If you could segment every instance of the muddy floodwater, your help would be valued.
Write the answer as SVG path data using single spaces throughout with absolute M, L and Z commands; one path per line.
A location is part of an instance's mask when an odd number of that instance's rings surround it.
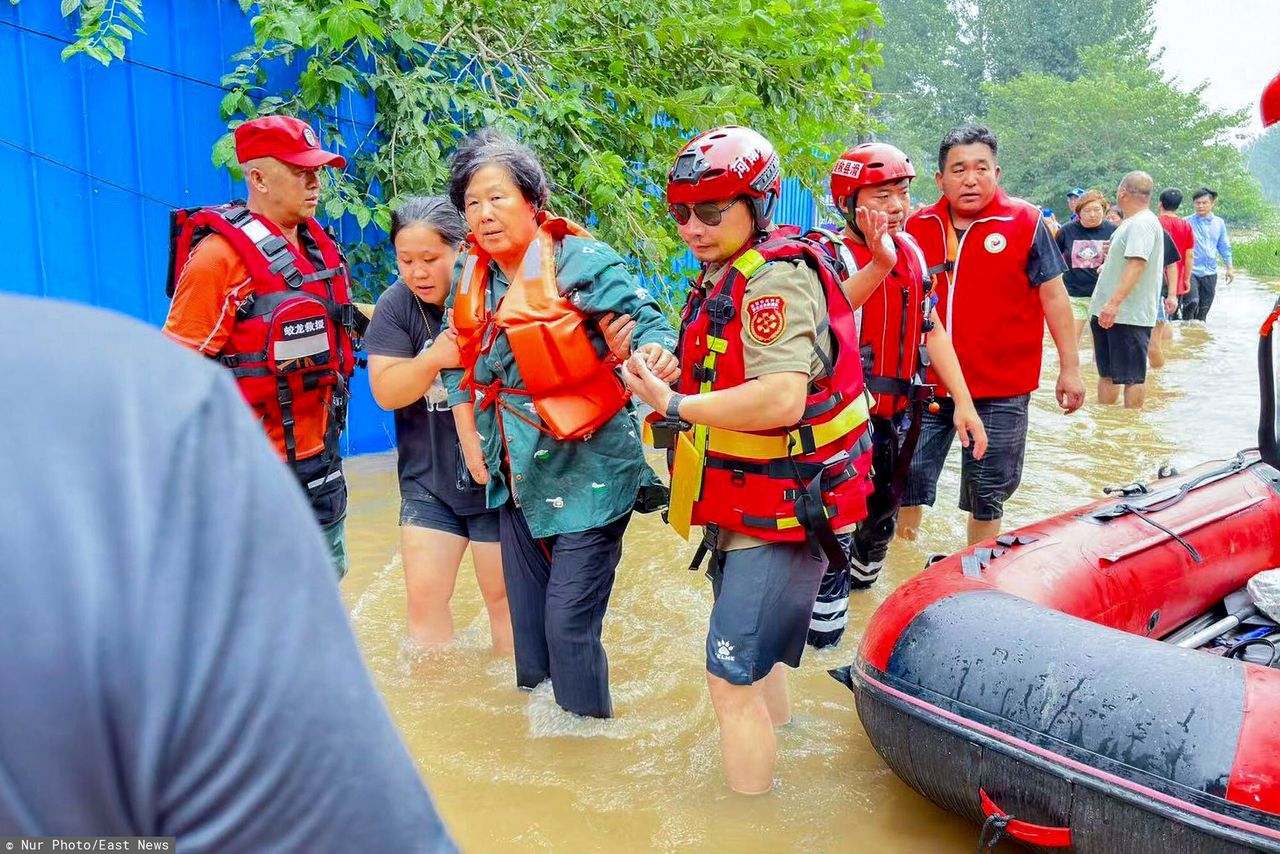
M 921 569 L 928 555 L 964 547 L 964 517 L 956 508 L 959 457 L 954 453 L 917 543 L 895 542 L 878 586 L 851 599 L 849 631 L 839 650 L 806 654 L 801 669 L 791 674 L 795 719 L 779 733 L 778 785 L 768 796 L 748 800 L 728 795 L 719 770 L 717 731 L 704 680 L 703 647 L 711 596 L 705 576 L 685 570 L 693 549 L 665 528 L 657 514 L 632 518 L 604 632 L 617 718 L 610 721 L 579 720 L 556 707 L 546 686 L 528 695 L 515 689 L 513 664 L 488 652 L 488 629 L 469 561 L 461 569 L 454 605 L 459 636 L 453 648 L 432 658 L 417 657 L 406 648 L 402 567 L 398 555 L 398 500 L 393 453 L 348 461 L 352 508 L 347 527 L 352 569 L 342 588 L 366 661 L 454 837 L 466 851 L 522 850 L 595 851 L 646 850 L 972 852 L 978 829 L 923 799 L 899 781 L 873 751 L 855 714 L 852 695 L 825 672 L 850 661 L 865 622 L 892 589 Z M 1207 326 L 1176 325 L 1166 367 L 1149 373 L 1147 407 L 1136 413 L 1095 404 L 1093 360 L 1085 337 L 1084 372 L 1090 402 L 1074 416 L 1061 415 L 1052 396 L 1057 360 L 1049 348 L 1041 391 L 1034 395 L 1023 484 L 1006 508 L 1006 528 L 1025 524 L 1098 498 L 1104 486 L 1151 478 L 1166 462 L 1180 468 L 1257 445 L 1256 335 L 1280 284 L 1243 277 L 1220 289 Z

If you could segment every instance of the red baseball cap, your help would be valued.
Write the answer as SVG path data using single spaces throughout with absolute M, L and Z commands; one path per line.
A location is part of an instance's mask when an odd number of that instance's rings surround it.
M 241 164 L 262 157 L 271 157 L 296 166 L 311 168 L 325 166 L 346 167 L 345 157 L 321 149 L 316 134 L 308 124 L 296 118 L 279 115 L 274 115 L 249 120 L 237 127 L 234 132 L 237 159 Z

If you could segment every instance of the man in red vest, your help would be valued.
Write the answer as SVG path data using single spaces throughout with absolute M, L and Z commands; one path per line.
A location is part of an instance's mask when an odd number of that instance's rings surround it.
M 1060 368 L 1055 392 L 1063 412 L 1072 413 L 1085 402 L 1070 302 L 1062 280 L 1065 264 L 1036 205 L 1008 196 L 1000 187 L 996 137 L 986 128 L 972 125 L 955 128 L 943 138 L 935 180 L 944 197 L 910 217 L 905 228 L 921 246 L 939 298 L 938 312 L 950 337 L 990 443 L 982 460 L 975 459 L 971 449 L 963 449 L 959 506 L 970 514 L 967 531 L 969 544 L 993 538 L 999 533 L 1004 503 L 1018 487 L 1024 459 L 1029 395 L 1039 386 L 1045 322 L 1058 350 Z M 926 413 L 899 519 L 901 536 L 915 539 L 925 506 L 935 503 L 936 485 L 954 437 L 953 402 L 944 398 L 940 411 Z
M 248 202 L 175 212 L 170 276 L 172 303 L 162 332 L 170 338 L 217 361 L 230 370 L 280 456 L 293 470 L 321 524 L 340 578 L 347 571 L 344 532 L 347 496 L 338 441 L 345 419 L 349 379 L 354 367 L 352 335 L 362 326 L 350 301 L 348 270 L 336 242 L 314 218 L 320 194 L 320 169 L 345 166 L 345 158 L 322 149 L 312 127 L 294 117 L 268 116 L 242 123 L 235 131 L 236 152 L 248 189 Z

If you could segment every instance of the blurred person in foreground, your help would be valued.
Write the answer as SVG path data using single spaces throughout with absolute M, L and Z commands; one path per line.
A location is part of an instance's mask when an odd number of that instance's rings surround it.
M 228 374 L 134 321 L 93 308 L 0 295 L 0 363 L 21 406 L 0 413 L 0 441 L 10 454 L 1 504 L 0 549 L 6 563 L 0 584 L 0 836 L 173 836 L 182 852 L 283 851 L 453 851 L 449 838 L 360 658 L 320 529 L 290 472 L 274 453 Z M 67 418 L 69 397 L 94 417 Z M 103 359 L 103 353 L 128 353 L 129 359 Z

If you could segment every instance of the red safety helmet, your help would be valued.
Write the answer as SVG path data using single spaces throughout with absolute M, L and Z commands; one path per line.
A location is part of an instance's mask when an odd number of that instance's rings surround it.
M 1277 75 L 1266 88 L 1263 93 L 1261 101 L 1261 115 L 1264 128 L 1268 127 L 1280 121 L 1280 75 Z
M 873 142 L 858 145 L 845 151 L 833 166 L 830 185 L 833 203 L 843 213 L 850 217 L 851 211 L 847 210 L 848 201 L 854 197 L 859 189 L 905 178 L 913 179 L 917 176 L 911 159 L 897 147 L 885 143 Z
M 764 229 L 771 223 L 773 211 L 781 190 L 781 177 L 779 159 L 772 144 L 756 131 L 740 126 L 722 126 L 700 133 L 689 141 L 679 153 L 668 176 L 667 199 L 669 204 L 697 204 L 701 202 L 729 200 L 746 195 L 750 201 L 757 228 Z

